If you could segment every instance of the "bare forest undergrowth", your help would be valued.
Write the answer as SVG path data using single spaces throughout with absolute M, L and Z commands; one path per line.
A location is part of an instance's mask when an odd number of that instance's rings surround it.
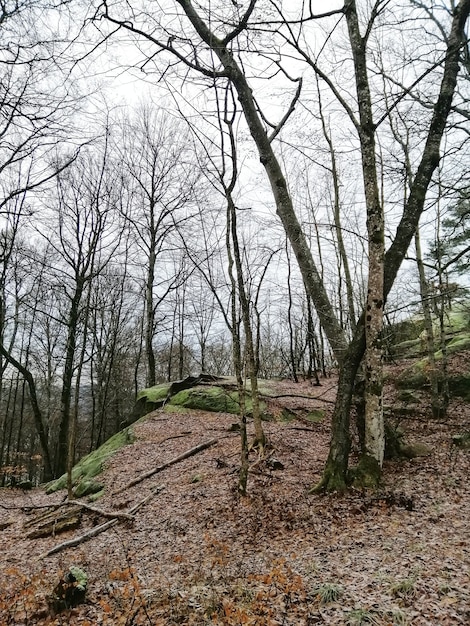
M 352 491 L 342 497 L 309 495 L 309 488 L 319 480 L 328 451 L 330 415 L 335 392 L 335 379 L 328 379 L 319 387 L 279 382 L 279 394 L 322 396 L 320 400 L 289 397 L 278 398 L 272 408 L 323 408 L 327 414 L 319 424 L 302 420 L 265 422 L 271 452 L 267 460 L 259 462 L 252 451 L 248 498 L 238 498 L 239 435 L 228 428 L 236 421 L 233 415 L 197 412 L 167 413 L 158 410 L 134 427 L 136 441 L 118 451 L 103 471 L 106 493 L 93 505 L 108 512 L 125 513 L 147 496 L 151 496 L 130 521 L 123 516 L 115 525 L 92 539 L 48 557 L 41 556 L 55 546 L 105 521 L 98 513 L 84 509 L 79 528 L 46 538 L 28 539 L 25 525 L 47 505 L 60 502 L 65 496 L 63 491 L 47 497 L 41 489 L 25 492 L 3 489 L 0 493 L 0 624 L 24 625 L 69 624 L 73 625 L 274 624 L 439 624 L 470 624 L 469 533 L 470 505 L 470 451 L 452 446 L 451 436 L 470 427 L 470 405 L 453 398 L 446 423 L 432 421 L 424 392 L 418 410 L 400 419 L 407 441 L 424 443 L 432 452 L 427 456 L 385 463 L 383 488 L 379 494 Z M 62 573 L 75 564 L 89 575 L 86 603 L 54 615 L 47 602 Z M 211 438 L 218 443 L 128 488 L 120 490 L 137 477 Z M 391 387 L 387 388 L 387 403 L 402 406 Z

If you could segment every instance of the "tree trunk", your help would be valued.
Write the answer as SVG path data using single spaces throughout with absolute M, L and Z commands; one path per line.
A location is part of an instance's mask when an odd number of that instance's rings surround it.
M 332 422 L 332 432 L 329 453 L 322 478 L 318 484 L 312 488 L 312 492 L 331 491 L 345 491 L 348 485 L 348 460 L 351 442 L 350 437 L 350 410 L 356 377 L 365 349 L 364 315 L 360 317 L 356 329 L 356 331 L 345 355 L 339 374 L 338 387 Z
M 365 457 L 373 457 L 378 467 L 374 471 L 375 479 L 380 473 L 385 449 L 382 393 L 383 387 L 382 331 L 383 327 L 384 291 L 384 216 L 379 194 L 375 145 L 375 126 L 373 120 L 371 98 L 368 77 L 365 42 L 360 33 L 355 1 L 351 0 L 347 6 L 346 17 L 355 70 L 356 87 L 360 121 L 358 130 L 361 149 L 363 181 L 366 201 L 368 241 L 368 284 L 365 323 L 365 340 L 366 344 L 365 361 Z M 374 464 L 369 459 L 365 461 L 367 468 L 374 468 Z
M 153 341 L 155 322 L 155 316 L 153 290 L 154 286 L 156 257 L 155 250 L 155 236 L 153 228 L 153 206 L 150 210 L 151 216 L 150 241 L 146 282 L 145 289 L 145 351 L 147 362 L 147 386 L 152 388 L 156 383 L 156 373 L 155 354 L 153 346 Z
M 18 370 L 27 382 L 29 391 L 31 405 L 36 428 L 39 438 L 44 459 L 45 474 L 44 478 L 47 481 L 54 477 L 54 472 L 50 455 L 47 434 L 42 415 L 37 398 L 35 383 L 32 374 L 7 351 L 2 344 L 0 346 L 0 352 L 7 360 L 11 364 Z
M 200 17 L 189 0 L 177 0 L 200 37 L 217 55 L 235 89 L 252 137 L 258 150 L 260 160 L 268 176 L 276 206 L 277 213 L 282 223 L 295 255 L 306 287 L 313 301 L 322 325 L 335 356 L 340 364 L 347 347 L 347 342 L 314 261 L 304 232 L 295 213 L 285 177 L 278 160 L 272 148 L 270 139 L 265 131 L 252 90 L 243 71 L 236 61 L 234 55 L 226 44 L 213 33 Z
M 354 293 L 349 264 L 343 237 L 341 219 L 341 208 L 340 189 L 339 174 L 337 164 L 335 151 L 332 138 L 328 131 L 326 122 L 323 113 L 320 91 L 318 91 L 319 97 L 319 108 L 322 126 L 323 134 L 328 145 L 330 155 L 334 197 L 333 213 L 336 236 L 340 261 L 340 265 L 344 271 L 344 278 L 346 286 L 346 294 L 349 317 L 349 323 L 352 333 L 356 327 L 356 315 L 354 303 Z
M 72 299 L 69 313 L 67 326 L 68 330 L 61 397 L 61 411 L 60 416 L 59 432 L 54 463 L 54 476 L 58 477 L 64 474 L 67 470 L 67 463 L 69 447 L 69 436 L 71 409 L 72 391 L 72 386 L 74 371 L 74 364 L 77 340 L 77 336 L 79 320 L 79 308 L 83 291 L 83 286 L 79 280 Z
M 415 246 L 420 288 L 421 302 L 422 306 L 425 330 L 426 346 L 426 351 L 430 366 L 428 372 L 431 385 L 431 402 L 433 415 L 439 411 L 440 402 L 439 391 L 439 383 L 435 353 L 436 348 L 435 346 L 433 325 L 431 309 L 431 295 L 428 283 L 425 274 L 420 241 L 419 228 L 418 228 L 415 235 Z
M 245 387 L 243 383 L 242 370 L 242 359 L 239 326 L 237 318 L 237 286 L 233 270 L 234 264 L 231 242 L 231 237 L 232 227 L 231 223 L 232 219 L 231 207 L 227 203 L 227 220 L 226 245 L 228 260 L 228 271 L 231 287 L 231 294 L 230 298 L 231 306 L 231 324 L 230 328 L 232 336 L 232 357 L 237 383 L 237 387 L 239 400 L 240 432 L 241 445 L 239 478 L 238 483 L 238 491 L 240 495 L 247 496 L 248 473 L 249 467 L 249 451 L 247 433 L 247 423 L 245 393 Z

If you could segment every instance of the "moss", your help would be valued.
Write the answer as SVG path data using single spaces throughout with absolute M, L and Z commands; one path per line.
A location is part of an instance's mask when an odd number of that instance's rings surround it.
M 461 334 L 450 341 L 447 347 L 448 354 L 450 354 L 461 351 L 470 349 L 470 335 L 467 333 Z
M 420 338 L 416 338 L 418 339 L 414 339 L 402 342 L 393 346 L 391 350 L 394 357 L 410 358 L 415 356 L 419 356 L 423 351 L 423 343 Z
M 218 386 L 208 386 L 204 385 L 195 387 L 181 391 L 171 398 L 169 400 L 166 406 L 182 407 L 188 409 L 238 414 L 240 410 L 238 391 L 228 391 L 222 387 Z M 251 397 L 247 394 L 245 401 L 247 414 L 252 414 L 252 402 Z M 260 401 L 260 411 L 264 419 L 270 419 L 273 417 L 266 413 L 266 407 L 265 403 Z
M 419 337 L 424 328 L 424 319 L 420 316 L 415 316 L 391 325 L 386 330 L 387 334 L 395 345 L 408 341 L 412 341 Z
M 295 420 L 297 416 L 296 416 L 295 412 L 292 411 L 286 408 L 283 408 L 280 417 L 280 421 L 285 423 L 289 423 Z
M 144 399 L 147 402 L 152 403 L 156 403 L 163 402 L 167 398 L 171 383 L 165 383 L 148 388 L 144 389 L 138 392 L 136 400 L 137 401 Z
M 104 493 L 104 489 L 100 490 L 102 491 L 98 491 L 94 493 L 89 496 L 88 501 L 91 503 L 95 502 L 100 499 L 103 495 Z
M 220 387 L 204 386 L 198 386 L 193 388 L 182 390 L 170 399 L 169 404 L 180 407 L 180 406 L 192 409 L 217 412 L 239 413 L 238 393 L 228 393 Z
M 163 409 L 164 413 L 175 414 L 183 414 L 188 413 L 192 410 L 191 409 L 183 406 L 177 406 L 170 404 L 166 403 Z
M 452 444 L 463 449 L 470 449 L 470 432 L 463 432 L 465 433 L 457 434 L 452 436 Z
M 325 411 L 321 409 L 315 409 L 311 411 L 305 416 L 307 420 L 308 420 L 314 423 L 319 423 L 324 419 L 325 415 Z
M 81 479 L 76 486 L 73 491 L 75 497 L 79 498 L 87 495 L 91 495 L 103 491 L 103 485 L 97 481 L 85 479 Z
M 92 490 L 86 493 L 94 493 L 92 485 L 95 482 L 97 492 L 98 483 L 90 480 L 102 472 L 104 462 L 108 459 L 118 450 L 134 441 L 134 437 L 131 428 L 126 428 L 109 439 L 99 448 L 83 458 L 75 465 L 72 471 L 72 483 L 74 486 L 73 492 L 76 497 L 81 497 L 77 494 L 81 492 L 81 484 L 89 483 Z M 50 494 L 62 489 L 67 488 L 67 473 L 46 486 L 46 493 Z
M 400 401 L 405 403 L 414 404 L 418 404 L 420 401 L 420 399 L 416 394 L 414 390 L 406 389 L 404 389 L 398 393 L 397 398 Z
M 356 488 L 376 489 L 379 487 L 381 475 L 381 469 L 376 459 L 369 455 L 366 454 L 361 457 L 357 466 L 352 470 L 353 474 L 353 483 Z
M 456 304 L 451 311 L 447 312 L 447 326 L 451 332 L 457 332 L 466 330 L 470 328 L 470 309 L 468 304 Z
M 432 449 L 425 444 L 418 442 L 406 445 L 401 447 L 401 454 L 405 457 L 411 459 L 413 458 L 430 456 L 432 453 Z

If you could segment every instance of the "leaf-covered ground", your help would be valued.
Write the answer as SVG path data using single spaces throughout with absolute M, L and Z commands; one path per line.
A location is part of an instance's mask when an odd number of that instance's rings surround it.
M 64 491 L 46 497 L 43 491 L 0 490 L 0 624 L 146 625 L 199 624 L 379 624 L 453 625 L 470 623 L 470 557 L 469 534 L 470 506 L 470 451 L 451 446 L 451 435 L 470 429 L 470 406 L 454 398 L 445 425 L 430 419 L 425 393 L 418 392 L 419 402 L 413 409 L 390 388 L 387 403 L 394 406 L 407 440 L 428 445 L 430 454 L 409 460 L 385 462 L 383 488 L 379 494 L 352 492 L 342 496 L 310 496 L 309 489 L 320 477 L 328 451 L 329 419 L 335 392 L 335 379 L 328 379 L 319 387 L 279 382 L 278 395 L 296 394 L 272 400 L 271 410 L 280 414 L 282 408 L 326 409 L 326 417 L 318 423 L 305 419 L 265 422 L 271 450 L 268 461 L 259 462 L 253 451 L 248 498 L 239 498 L 236 488 L 239 457 L 239 434 L 229 431 L 235 416 L 193 411 L 169 414 L 159 410 L 134 427 L 135 441 L 118 451 L 107 463 L 102 479 L 107 490 L 94 505 L 106 511 L 125 512 L 159 486 L 164 487 L 136 512 L 134 521 L 123 520 L 91 540 L 47 558 L 41 556 L 54 546 L 104 521 L 96 512 L 84 511 L 80 528 L 42 539 L 27 539 L 25 524 L 40 512 L 39 507 L 62 501 Z M 89 578 L 87 603 L 53 616 L 46 602 L 61 575 L 73 564 L 85 570 Z M 205 441 L 216 438 L 217 444 L 164 470 L 128 489 L 119 491 L 133 479 Z M 468 368 L 468 354 L 458 366 Z M 318 399 L 305 400 L 307 394 Z

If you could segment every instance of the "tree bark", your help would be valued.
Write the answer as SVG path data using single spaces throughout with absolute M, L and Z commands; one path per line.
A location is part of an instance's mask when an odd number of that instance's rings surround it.
M 375 141 L 375 126 L 373 121 L 372 106 L 367 69 L 366 44 L 360 33 L 355 0 L 349 0 L 346 9 L 346 17 L 355 70 L 355 77 L 360 124 L 358 130 L 361 149 L 363 181 L 366 201 L 368 241 L 368 283 L 365 322 L 365 445 L 364 455 L 374 458 L 379 468 L 382 466 L 385 446 L 384 439 L 383 405 L 382 398 L 383 383 L 382 340 L 384 297 L 383 283 L 384 279 L 384 215 L 379 193 Z M 371 464 L 367 460 L 367 468 Z
M 411 190 L 393 241 L 385 255 L 384 270 L 384 302 L 392 287 L 398 271 L 415 234 L 424 205 L 427 189 L 440 158 L 440 145 L 450 111 L 459 71 L 460 50 L 466 40 L 465 25 L 470 13 L 470 0 L 461 0 L 455 9 L 449 36 L 443 76 L 441 82 L 439 95 L 435 104 L 426 142 L 416 174 L 411 184 Z M 346 354 L 340 373 L 337 398 L 332 423 L 332 434 L 330 451 L 322 479 L 314 488 L 314 491 L 333 491 L 346 489 L 348 484 L 347 465 L 350 444 L 349 437 L 349 412 L 351 401 L 341 397 L 342 393 L 352 394 L 356 374 L 365 349 L 365 322 L 363 313 L 358 323 L 355 334 Z

